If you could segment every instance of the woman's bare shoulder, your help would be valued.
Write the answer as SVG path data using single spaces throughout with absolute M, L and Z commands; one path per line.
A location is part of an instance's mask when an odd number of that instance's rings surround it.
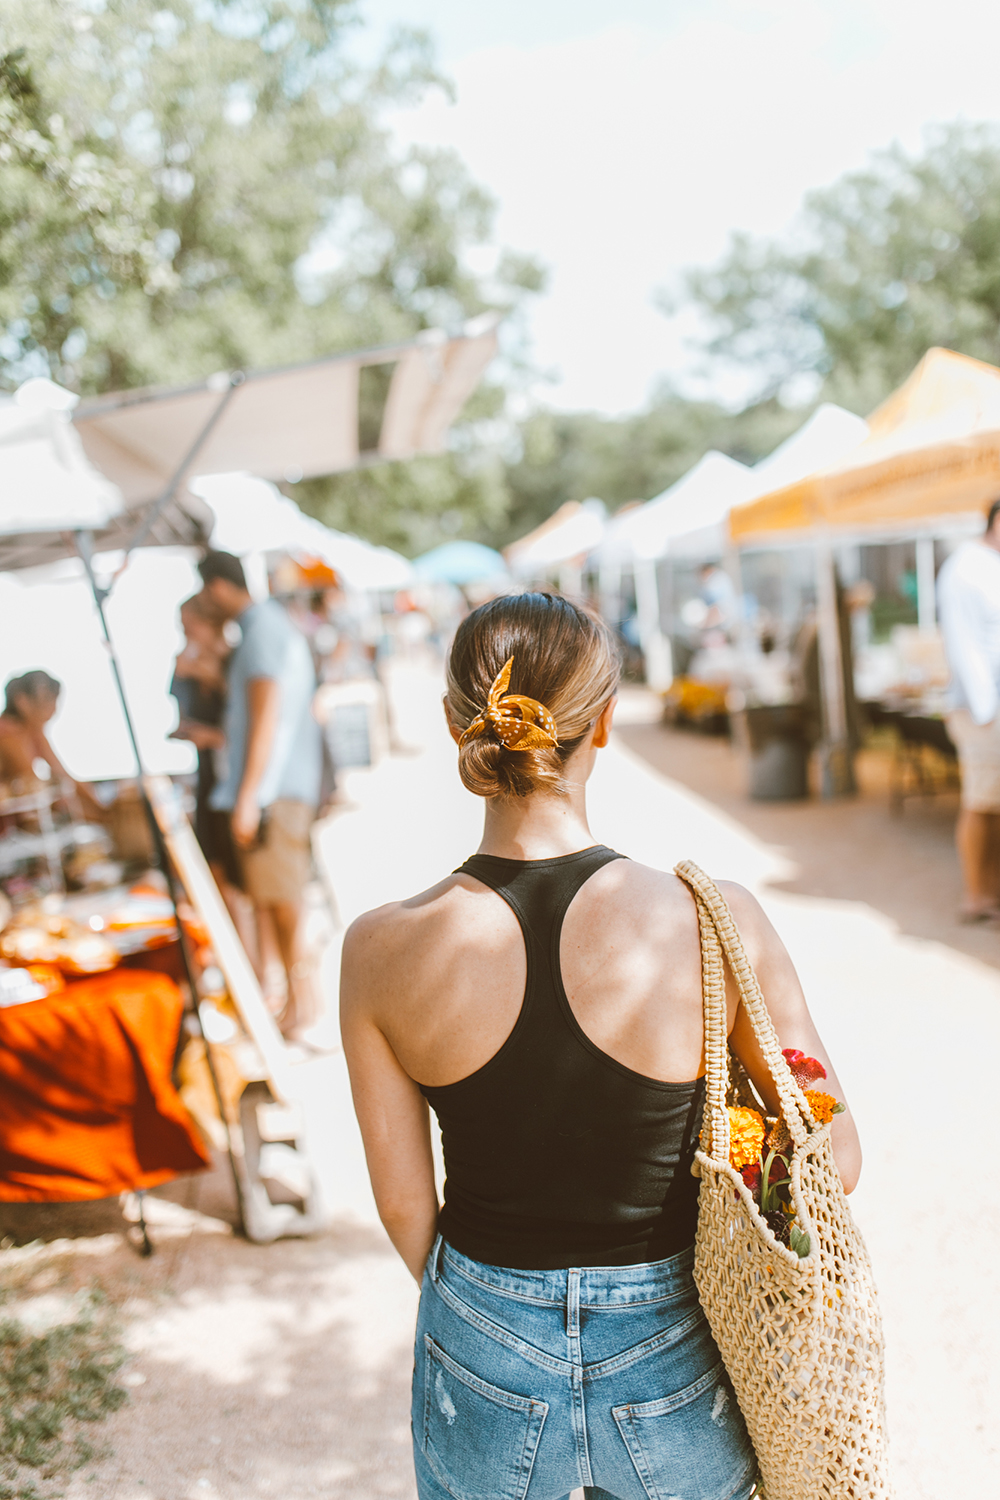
M 588 942 L 605 943 L 671 941 L 687 930 L 696 934 L 697 923 L 694 905 L 683 883 L 671 873 L 623 857 L 604 865 L 587 881 L 572 903 L 567 918 L 568 930 Z
M 648 930 L 651 922 L 657 931 L 676 930 L 677 926 L 696 929 L 697 913 L 692 895 L 686 884 L 675 873 L 623 858 L 605 866 L 589 881 L 582 894 L 591 896 L 585 904 L 600 909 L 616 922 Z M 736 882 L 719 879 L 716 883 L 732 913 L 740 933 L 757 944 L 773 931 L 759 903 L 750 891 Z
M 693 911 L 692 901 L 682 881 L 672 872 L 645 865 L 629 858 L 620 858 L 605 865 L 593 876 L 584 889 L 590 888 L 599 893 L 602 900 L 619 903 L 625 908 L 639 900 L 645 909 L 647 902 L 662 910 Z
M 496 922 L 496 898 L 477 883 L 462 875 L 451 875 L 417 895 L 370 910 L 357 918 L 345 933 L 342 958 L 342 976 L 352 984 L 363 978 L 363 988 L 370 993 L 386 986 L 397 986 L 402 978 L 411 979 L 431 961 L 434 969 L 455 942 L 488 940 L 489 930 Z
M 412 897 L 388 903 L 363 913 L 350 924 L 345 935 L 344 943 L 345 949 L 363 946 L 393 947 L 405 939 L 405 935 L 439 922 L 456 904 L 451 898 L 454 891 L 460 887 L 460 877 L 450 876 Z

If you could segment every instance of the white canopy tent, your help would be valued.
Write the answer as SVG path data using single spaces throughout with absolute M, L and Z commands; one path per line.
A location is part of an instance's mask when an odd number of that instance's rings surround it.
M 720 525 L 732 506 L 755 495 L 752 470 L 721 453 L 711 449 L 680 480 L 659 496 L 610 523 L 598 552 L 601 598 L 617 591 L 622 565 L 632 566 L 635 583 L 637 626 L 649 684 L 658 690 L 668 687 L 673 675 L 670 643 L 661 626 L 657 562 L 668 555 L 676 538 L 691 530 L 693 521 L 702 529 Z
M 792 483 L 845 456 L 867 438 L 868 426 L 864 419 L 832 403 L 822 403 L 796 432 L 752 468 L 711 450 L 670 489 L 609 527 L 608 543 L 612 550 L 620 550 L 624 557 L 721 556 L 727 545 L 726 523 L 730 509 L 778 487 Z
M 586 557 L 600 545 L 606 527 L 606 507 L 602 501 L 592 498 L 582 502 L 570 501 L 561 506 L 546 522 L 505 549 L 505 556 L 513 576 L 523 582 L 540 581 L 557 573 L 562 591 L 571 594 L 580 592 L 580 570 L 577 560 Z
M 410 586 L 414 578 L 411 562 L 394 551 L 333 530 L 305 514 L 270 482 L 245 473 L 200 476 L 191 481 L 191 490 L 208 504 L 215 518 L 211 536 L 213 547 L 240 555 L 280 551 L 319 558 L 330 566 L 350 588 L 360 591 L 392 591 Z
M 156 500 L 169 491 L 181 494 L 190 476 L 248 471 L 274 481 L 342 472 L 366 462 L 403 459 L 444 450 L 449 429 L 497 350 L 497 315 L 490 314 L 469 323 L 453 337 L 436 328 L 402 344 L 342 354 L 283 369 L 217 374 L 191 387 L 130 390 L 89 398 L 80 403 L 74 418 L 90 460 L 119 486 L 128 506 Z M 363 369 L 375 366 L 392 368 L 375 446 L 362 452 L 358 403 Z
M 675 538 L 697 527 L 704 528 L 722 521 L 732 506 L 756 495 L 752 471 L 746 466 L 715 450 L 710 450 L 684 475 L 663 493 L 610 524 L 600 554 L 621 561 L 654 561 L 667 555 Z
M 868 423 L 861 417 L 833 403 L 822 403 L 801 426 L 769 455 L 757 463 L 753 469 L 759 495 L 795 482 L 812 473 L 838 462 L 865 441 L 869 433 Z
M 0 608 L 5 626 L 0 634 L 0 679 L 40 665 L 68 684 L 52 734 L 54 746 L 81 779 L 132 775 L 135 767 L 125 721 L 117 709 L 108 653 L 95 627 L 93 596 L 72 538 L 80 532 L 115 538 L 126 511 L 119 489 L 92 466 L 70 417 L 77 397 L 45 379 L 27 381 L 12 399 L 0 405 Z M 136 730 L 146 762 L 159 772 L 189 769 L 191 750 L 166 739 L 172 725 L 172 709 L 164 689 L 179 640 L 176 619 L 177 602 L 198 585 L 190 552 L 168 547 L 139 552 L 108 607 L 110 623 L 121 646 L 118 661 L 133 709 Z M 176 529 L 186 543 L 208 533 L 212 517 L 206 506 L 191 497 L 193 514 L 180 506 L 164 519 L 158 535 L 168 542 Z M 97 564 L 103 573 L 120 566 L 121 554 L 110 554 Z
M 0 571 L 35 567 L 77 554 L 73 536 L 80 531 L 100 537 L 105 551 L 120 549 L 142 519 L 143 507 L 129 512 L 117 486 L 95 468 L 87 456 L 70 414 L 78 398 L 44 378 L 27 381 L 11 400 L 0 406 Z M 212 516 L 200 500 L 187 496 L 172 500 L 159 514 L 148 538 L 152 545 L 192 544 L 207 538 Z
M 0 534 L 26 534 L 83 525 L 95 528 L 105 526 L 121 505 L 119 491 L 87 461 L 79 435 L 72 426 L 71 409 L 77 398 L 46 380 L 32 380 L 21 386 L 16 395 L 0 404 L 0 472 L 4 478 L 0 494 Z
M 634 568 L 639 634 L 651 683 L 665 687 L 670 677 L 669 643 L 661 631 L 656 561 L 666 556 L 707 559 L 724 556 L 729 552 L 727 522 L 730 510 L 782 485 L 792 483 L 845 456 L 867 438 L 868 428 L 865 420 L 832 403 L 823 403 L 795 433 L 752 469 L 712 450 L 666 492 L 610 523 L 598 554 L 602 573 L 602 594 L 610 590 L 623 563 Z

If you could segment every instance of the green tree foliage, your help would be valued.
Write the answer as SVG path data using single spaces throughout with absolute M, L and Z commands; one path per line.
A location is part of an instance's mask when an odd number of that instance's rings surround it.
M 10 387 L 30 373 L 44 373 L 80 392 L 200 380 L 216 369 L 286 364 L 335 351 L 399 341 L 429 326 L 452 326 L 491 307 L 511 312 L 542 277 L 531 260 L 497 252 L 491 276 L 471 273 L 469 251 L 490 244 L 494 204 L 450 151 L 398 150 L 384 121 L 388 110 L 447 83 L 437 74 L 426 36 L 401 31 L 374 67 L 356 63 L 352 39 L 358 20 L 352 0 L 5 0 L 0 12 L 0 379 Z M 496 480 L 460 454 L 423 466 L 419 479 L 387 466 L 309 489 L 310 508 L 329 518 L 350 514 L 361 530 L 403 536 L 407 525 L 386 513 L 416 493 L 424 520 L 412 533 L 431 536 L 433 512 L 467 511 L 478 523 L 496 512 Z M 470 420 L 503 406 L 503 391 L 482 393 Z M 379 515 L 358 517 L 361 496 Z
M 3 151 L 0 314 L 7 327 L 2 351 L 9 377 L 20 374 L 27 359 L 83 392 L 202 377 L 214 369 L 274 363 L 407 337 L 430 324 L 451 323 L 517 297 L 510 283 L 488 287 L 464 268 L 467 249 L 489 239 L 493 204 L 450 153 L 415 149 L 400 155 L 381 121 L 385 110 L 439 83 L 425 37 L 401 33 L 381 64 L 367 71 L 352 63 L 348 42 L 355 12 L 348 0 L 210 0 L 106 0 L 7 0 L 0 16 L 0 147 Z
M 685 291 L 708 322 L 707 352 L 715 364 L 759 372 L 759 395 L 768 396 L 812 372 L 826 397 L 866 413 L 907 375 L 930 345 L 944 346 L 1000 364 L 1000 131 L 993 125 L 954 124 L 929 131 L 922 153 L 911 156 L 897 146 L 873 156 L 870 166 L 808 196 L 795 232 L 783 240 L 757 240 L 738 234 L 717 267 L 688 274 Z

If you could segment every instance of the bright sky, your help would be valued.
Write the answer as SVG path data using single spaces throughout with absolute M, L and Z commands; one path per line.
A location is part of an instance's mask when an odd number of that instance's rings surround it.
M 453 147 L 499 201 L 498 236 L 505 244 L 538 254 L 550 269 L 550 289 L 531 314 L 535 360 L 558 378 L 538 394 L 558 406 L 620 412 L 641 406 L 659 377 L 682 375 L 692 369 L 683 324 L 671 325 L 653 305 L 653 293 L 685 266 L 717 259 L 733 229 L 778 234 L 792 219 L 804 193 L 864 164 L 869 150 L 898 141 L 915 148 L 928 121 L 1000 119 L 1000 7 L 995 0 L 695 0 L 512 0 L 489 6 L 469 0 L 361 0 L 361 9 L 379 32 L 401 22 L 430 29 L 459 94 L 455 106 L 436 97 L 397 121 L 403 138 Z

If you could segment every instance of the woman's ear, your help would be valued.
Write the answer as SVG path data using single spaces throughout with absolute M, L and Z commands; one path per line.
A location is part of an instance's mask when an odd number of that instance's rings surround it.
M 463 730 L 455 725 L 451 717 L 449 701 L 446 695 L 442 700 L 445 717 L 449 732 L 453 740 L 456 744 L 460 741 Z
M 603 708 L 597 719 L 592 743 L 595 748 L 605 748 L 609 742 L 614 711 L 617 701 L 617 695 L 614 695 Z

